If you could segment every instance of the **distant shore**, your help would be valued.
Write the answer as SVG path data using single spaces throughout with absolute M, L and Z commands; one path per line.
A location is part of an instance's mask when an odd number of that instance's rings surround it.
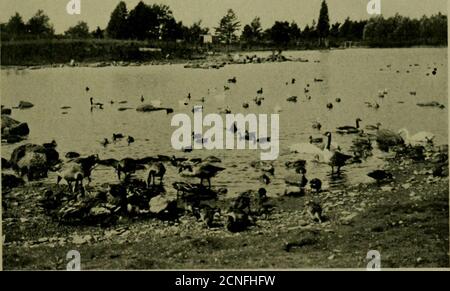
M 91 68 L 114 67 L 133 67 L 144 66 L 167 65 L 177 65 L 184 64 L 190 68 L 201 68 L 205 69 L 212 68 L 217 68 L 218 63 L 220 68 L 223 65 L 255 63 L 250 61 L 245 62 L 241 60 L 232 59 L 237 56 L 254 56 L 263 53 L 275 53 L 276 57 L 275 49 L 257 48 L 249 50 L 231 50 L 227 53 L 222 51 L 216 52 L 207 52 L 188 57 L 178 57 L 172 58 L 169 53 L 169 57 L 159 57 L 149 60 L 113 60 L 102 58 L 97 58 L 79 61 L 75 59 L 65 62 L 41 62 L 25 64 L 8 64 L 0 63 L 0 70 L 31 70 L 55 68 L 73 67 L 74 68 L 80 67 Z M 271 59 L 269 60 L 260 58 L 259 63 L 266 62 L 285 62 L 290 61 L 307 62 L 312 61 L 304 58 L 295 59 L 289 58 L 289 52 L 297 52 L 320 51 L 328 50 L 329 51 L 355 49 L 397 49 L 432 48 L 445 48 L 448 46 L 430 46 L 424 45 L 422 46 L 400 47 L 380 47 L 356 46 L 349 48 L 329 48 L 325 49 L 317 48 L 310 49 L 306 48 L 290 48 L 282 52 L 284 59 L 278 60 Z

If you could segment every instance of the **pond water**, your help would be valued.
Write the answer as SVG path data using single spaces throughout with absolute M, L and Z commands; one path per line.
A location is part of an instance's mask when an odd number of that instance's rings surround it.
M 327 51 L 285 52 L 287 56 L 307 58 L 309 62 L 299 62 L 229 65 L 219 70 L 186 69 L 181 65 L 87 68 L 52 68 L 36 70 L 1 70 L 1 104 L 9 107 L 16 106 L 22 100 L 30 101 L 36 106 L 28 110 L 14 110 L 11 117 L 29 124 L 31 132 L 26 142 L 41 143 L 56 139 L 61 157 L 70 150 L 85 154 L 98 153 L 102 159 L 131 157 L 136 158 L 160 154 L 193 157 L 204 157 L 214 155 L 222 159 L 226 170 L 213 180 L 213 185 L 227 187 L 231 195 L 250 189 L 257 189 L 262 186 L 257 178 L 262 174 L 250 167 L 250 163 L 260 159 L 260 150 L 197 150 L 191 153 L 181 153 L 171 148 L 171 136 L 175 128 L 170 126 L 172 115 L 163 112 L 139 113 L 134 110 L 118 111 L 119 107 L 135 108 L 141 104 L 141 94 L 147 102 L 161 100 L 162 106 L 174 108 L 176 113 L 190 113 L 194 105 L 201 105 L 200 99 L 205 96 L 204 113 L 219 112 L 219 108 L 229 107 L 233 113 L 274 113 L 274 108 L 280 108 L 280 157 L 274 162 L 276 173 L 267 193 L 274 195 L 284 192 L 285 178 L 296 178 L 296 173 L 285 169 L 284 163 L 306 157 L 288 151 L 290 145 L 309 141 L 309 136 L 321 136 L 326 131 L 334 131 L 337 126 L 354 125 L 356 117 L 362 119 L 362 127 L 380 122 L 382 127 L 396 131 L 405 127 L 412 133 L 427 131 L 434 133 L 438 144 L 448 143 L 448 110 L 444 109 L 417 107 L 418 102 L 436 101 L 447 106 L 447 48 L 418 48 L 414 49 L 358 49 Z M 383 166 L 383 154 L 375 149 L 374 156 L 361 164 L 347 166 L 339 182 L 329 178 L 330 169 L 328 165 L 308 163 L 308 178 L 320 177 L 326 184 L 359 183 L 371 182 L 366 173 Z M 99 166 L 93 173 L 94 184 L 115 181 L 114 170 Z M 123 141 L 104 147 L 99 143 L 105 138 L 111 139 L 113 132 L 133 136 L 136 141 L 129 146 Z M 332 139 L 347 151 L 354 137 L 334 134 Z M 169 189 L 172 182 L 181 180 L 175 168 L 169 168 L 165 183 Z M 17 145 L 2 144 L 2 156 L 8 158 Z M 90 110 L 89 97 L 104 104 L 104 110 Z M 264 89 L 262 105 L 258 107 L 252 100 L 260 88 Z M 318 120 L 323 126 L 321 134 L 312 128 L 312 122 Z M 188 106 L 179 105 L 190 92 L 192 99 Z M 298 103 L 290 103 L 285 100 L 293 95 L 298 96 Z M 379 103 L 380 109 L 369 108 L 365 102 Z M 388 94 L 383 98 L 378 98 L 378 91 L 388 89 Z M 227 84 L 227 80 L 235 76 L 237 84 Z M 334 108 L 330 111 L 325 105 L 334 102 Z M 244 102 L 251 104 L 249 110 L 242 107 Z M 310 92 L 305 94 L 304 89 L 308 83 Z M 314 78 L 321 78 L 324 82 L 314 82 Z M 438 71 L 435 76 L 431 74 L 435 67 Z M 335 102 L 336 97 L 342 99 L 340 103 Z M 225 92 L 224 85 L 231 87 Z M 71 106 L 63 111 L 62 106 Z M 291 84 L 293 77 L 297 82 Z

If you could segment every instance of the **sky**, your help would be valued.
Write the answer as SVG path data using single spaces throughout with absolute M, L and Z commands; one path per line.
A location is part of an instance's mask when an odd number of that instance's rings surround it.
M 263 28 L 269 28 L 276 20 L 285 21 L 296 21 L 302 29 L 306 24 L 312 24 L 313 18 L 317 20 L 322 0 L 158 0 L 154 1 L 144 0 L 146 4 L 165 4 L 170 7 L 177 21 L 182 21 L 186 25 L 191 25 L 194 21 L 202 20 L 203 25 L 209 27 L 216 27 L 221 17 L 226 14 L 227 9 L 232 8 L 236 13 L 243 26 L 248 23 L 256 16 L 260 17 Z M 69 15 L 66 11 L 66 6 L 69 0 L 0 0 L 0 23 L 6 22 L 17 11 L 26 21 L 35 14 L 38 9 L 43 9 L 49 17 L 57 33 L 61 33 L 71 26 L 75 25 L 79 21 L 86 21 L 92 30 L 99 26 L 104 29 L 108 22 L 110 15 L 120 0 L 81 0 L 81 15 Z M 398 13 L 404 16 L 419 18 L 424 15 L 431 15 L 439 12 L 447 14 L 447 0 L 381 0 L 382 15 L 387 17 Z M 342 21 L 349 17 L 354 20 L 365 19 L 369 18 L 366 7 L 370 0 L 327 0 L 331 22 Z M 125 0 L 130 11 L 140 0 Z

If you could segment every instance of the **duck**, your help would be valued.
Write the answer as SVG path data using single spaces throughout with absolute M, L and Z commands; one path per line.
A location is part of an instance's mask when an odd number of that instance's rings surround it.
M 245 104 L 244 102 L 242 106 L 244 109 L 248 109 L 249 107 L 249 103 L 245 102 Z
M 263 93 L 263 88 L 262 88 L 258 90 L 257 93 L 258 95 L 262 95 Z
M 326 107 L 330 110 L 333 109 L 334 105 L 331 103 L 327 103 Z
M 101 103 L 94 103 L 93 99 L 94 101 L 93 97 L 90 97 L 91 110 L 93 108 L 103 109 L 103 104 Z
M 189 177 L 195 177 L 200 179 L 200 185 L 203 185 L 204 180 L 208 180 L 208 188 L 211 189 L 211 178 L 215 177 L 216 175 L 225 170 L 225 168 L 217 166 L 211 163 L 203 163 L 194 166 L 190 165 L 184 165 L 180 167 L 179 172 L 182 176 Z M 184 171 L 187 170 L 188 172 Z
M 313 121 L 312 127 L 313 129 L 317 129 L 319 131 L 321 130 L 322 126 L 320 122 L 316 121 L 314 123 Z
M 142 104 L 145 100 L 143 95 L 141 95 L 141 100 L 140 98 L 141 102 Z
M 435 137 L 435 135 L 429 132 L 419 132 L 411 136 L 410 137 L 409 131 L 405 128 L 402 129 L 397 133 L 402 137 L 407 145 L 416 146 L 421 145 L 432 144 Z
M 237 82 L 237 78 L 235 77 L 228 79 L 228 83 L 236 84 Z
M 292 78 L 291 83 L 291 84 L 295 84 L 296 83 L 296 79 L 294 78 Z
M 342 126 L 337 128 L 337 133 L 342 134 L 355 134 L 360 132 L 360 122 L 363 121 L 359 118 L 357 118 L 356 121 L 356 127 L 354 126 Z
M 390 173 L 386 171 L 382 170 L 376 170 L 367 174 L 367 176 L 375 180 L 376 180 L 377 184 L 384 182 L 392 181 L 393 177 L 394 176 Z
M 297 96 L 292 96 L 288 98 L 287 99 L 288 102 L 296 103 L 298 98 Z
M 116 133 L 115 135 L 114 132 L 112 138 L 113 142 L 117 142 L 115 141 L 120 140 L 124 138 L 124 135 L 120 133 Z
M 147 188 L 149 188 L 151 183 L 153 184 L 151 185 L 155 185 L 156 181 L 156 178 L 159 177 L 160 179 L 160 185 L 162 185 L 164 176 L 166 172 L 166 169 L 163 163 L 159 162 L 158 162 L 151 165 L 148 170 L 147 181 Z
M 132 136 L 128 136 L 127 140 L 128 146 L 131 144 L 135 142 L 135 140 Z

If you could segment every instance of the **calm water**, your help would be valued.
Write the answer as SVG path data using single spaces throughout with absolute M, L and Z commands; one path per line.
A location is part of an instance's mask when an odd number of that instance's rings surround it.
M 379 122 L 386 128 L 397 130 L 407 128 L 412 133 L 425 130 L 435 133 L 438 144 L 447 143 L 447 109 L 421 108 L 415 105 L 419 102 L 437 101 L 447 106 L 447 49 L 354 49 L 326 52 L 286 52 L 290 56 L 308 58 L 310 63 L 295 62 L 245 65 L 231 65 L 219 70 L 186 69 L 181 65 L 91 68 L 59 68 L 19 71 L 1 70 L 2 89 L 0 102 L 7 107 L 16 106 L 21 99 L 34 103 L 35 107 L 29 110 L 13 111 L 12 118 L 29 123 L 31 134 L 26 142 L 41 143 L 56 140 L 62 157 L 68 151 L 76 151 L 82 154 L 98 153 L 102 159 L 132 157 L 137 158 L 159 154 L 193 157 L 203 157 L 215 155 L 222 159 L 227 170 L 213 180 L 214 185 L 227 186 L 231 196 L 243 190 L 261 187 L 259 180 L 260 173 L 249 166 L 251 162 L 259 159 L 259 151 L 196 151 L 186 154 L 174 151 L 171 146 L 170 138 L 174 129 L 170 125 L 172 115 L 167 115 L 163 112 L 139 113 L 134 110 L 119 112 L 118 107 L 136 107 L 140 105 L 140 96 L 144 94 L 145 100 L 160 100 L 163 106 L 173 107 L 176 113 L 181 112 L 189 113 L 201 97 L 206 97 L 205 112 L 218 112 L 218 108 L 229 106 L 233 113 L 272 113 L 277 105 L 283 109 L 280 115 L 280 157 L 274 164 L 276 168 L 276 177 L 268 188 L 272 195 L 284 192 L 284 178 L 296 176 L 284 168 L 285 162 L 305 157 L 298 154 L 289 154 L 288 147 L 294 143 L 308 142 L 309 135 L 320 136 L 311 126 L 312 121 L 319 120 L 323 126 L 322 132 L 344 125 L 353 125 L 357 116 L 363 120 L 362 126 Z M 342 183 L 371 182 L 364 174 L 383 165 L 382 154 L 375 150 L 375 155 L 362 165 L 347 166 Z M 104 148 L 99 142 L 117 132 L 133 136 L 137 141 L 128 147 L 125 141 Z M 309 163 L 308 178 L 319 177 L 328 183 L 329 166 Z M 113 169 L 99 167 L 93 173 L 94 183 L 104 183 L 115 179 Z M 89 100 L 91 96 L 106 105 L 103 111 L 90 111 Z M 334 140 L 346 150 L 350 147 L 352 136 L 334 136 Z M 260 108 L 251 101 L 262 86 L 265 100 Z M 166 186 L 180 179 L 172 167 L 168 172 Z M 7 158 L 17 145 L 2 145 L 2 156 Z M 223 87 L 232 76 L 237 77 L 237 84 L 230 86 L 231 90 L 224 92 Z M 190 91 L 193 99 L 189 106 L 181 107 L 178 102 L 184 99 Z M 382 106 L 377 110 L 367 107 L 365 101 L 378 103 Z M 387 88 L 390 93 L 383 99 L 378 98 L 378 91 Z M 299 103 L 287 103 L 286 98 L 294 95 L 299 97 Z M 311 100 L 305 99 L 304 88 L 309 83 Z M 242 102 L 250 102 L 250 110 L 242 109 Z M 325 107 L 328 102 L 335 103 L 334 109 L 330 111 Z M 439 69 L 436 76 L 425 76 L 434 69 Z M 297 80 L 296 85 L 286 85 L 293 77 Z M 314 83 L 314 78 L 324 79 L 324 83 Z M 336 98 L 342 98 L 341 104 L 333 102 Z M 69 110 L 61 110 L 61 106 L 71 106 Z M 410 91 L 417 91 L 417 96 L 410 96 Z M 85 87 L 90 86 L 90 92 L 86 94 Z M 119 100 L 129 102 L 119 105 Z

